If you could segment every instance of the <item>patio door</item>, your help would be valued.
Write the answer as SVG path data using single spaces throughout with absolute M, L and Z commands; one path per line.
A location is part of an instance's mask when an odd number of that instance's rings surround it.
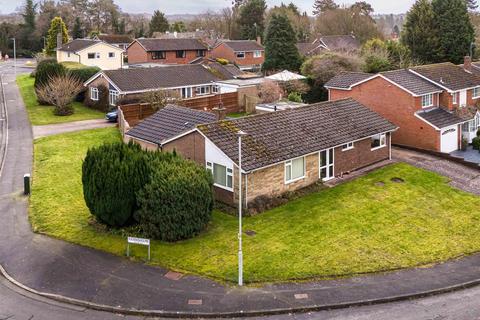
M 330 149 L 324 150 L 320 152 L 319 157 L 320 180 L 325 181 L 332 179 L 334 176 L 334 149 L 332 148 Z

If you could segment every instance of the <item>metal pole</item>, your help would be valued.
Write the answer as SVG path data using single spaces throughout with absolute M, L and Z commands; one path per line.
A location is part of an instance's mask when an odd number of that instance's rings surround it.
M 16 42 L 15 38 L 11 38 L 13 39 L 13 44 L 14 60 L 14 70 L 15 78 L 17 73 L 16 70 Z
M 238 263 L 238 284 L 239 286 L 243 286 L 243 263 L 242 240 L 242 186 L 241 163 L 241 141 L 242 137 L 243 136 L 239 135 L 239 188 L 239 231 L 238 236 L 239 240 Z

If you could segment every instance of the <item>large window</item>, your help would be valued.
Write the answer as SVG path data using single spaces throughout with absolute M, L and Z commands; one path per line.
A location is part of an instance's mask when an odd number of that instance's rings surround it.
M 305 159 L 304 157 L 300 157 L 295 159 L 286 161 L 285 164 L 285 182 L 288 183 L 301 179 L 305 177 Z
M 236 52 L 236 57 L 240 59 L 246 58 L 245 57 L 245 52 Z
M 176 58 L 184 58 L 186 57 L 186 53 L 185 50 L 177 50 L 176 53 Z
M 196 91 L 195 89 L 197 95 L 205 95 L 210 93 L 210 87 L 208 86 L 199 86 L 201 87 L 196 87 Z
M 199 57 L 205 57 L 206 53 L 205 54 L 205 50 L 197 50 L 196 52 L 196 56 Z
M 261 58 L 262 56 L 262 51 L 258 50 L 254 51 L 254 55 L 253 53 L 254 58 Z
M 207 169 L 211 171 L 214 179 L 214 184 L 221 187 L 229 189 L 233 189 L 233 170 L 230 168 L 226 168 L 228 167 L 215 163 L 207 162 Z
M 480 87 L 477 87 L 473 89 L 473 93 L 472 98 L 475 99 L 480 98 Z
M 372 150 L 375 149 L 381 148 L 386 146 L 386 134 L 378 134 L 371 137 L 371 146 Z
M 433 94 L 422 95 L 422 107 L 428 107 L 433 106 Z
M 182 97 L 182 98 L 186 99 L 187 98 L 191 98 L 192 96 L 192 88 L 190 87 L 186 87 L 188 88 L 183 88 L 181 89 Z
M 98 88 L 94 87 L 91 87 L 90 90 L 90 99 L 94 101 L 98 101 L 99 99 L 99 93 Z
M 109 102 L 111 106 L 115 106 L 117 102 L 119 94 L 117 91 L 113 90 L 109 90 Z
M 152 60 L 166 59 L 166 55 L 165 51 L 156 51 L 152 52 Z

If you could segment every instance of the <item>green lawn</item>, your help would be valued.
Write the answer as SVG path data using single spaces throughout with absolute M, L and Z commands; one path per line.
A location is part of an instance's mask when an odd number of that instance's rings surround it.
M 88 108 L 79 102 L 74 102 L 74 114 L 67 116 L 56 116 L 53 112 L 54 106 L 42 106 L 38 104 L 33 86 L 34 84 L 34 79 L 28 75 L 21 75 L 17 76 L 17 83 L 19 87 L 21 95 L 24 101 L 32 125 L 42 125 L 68 122 L 104 118 L 104 113 Z
M 262 282 L 297 279 L 324 278 L 423 265 L 480 251 L 480 198 L 450 187 L 445 177 L 403 164 L 394 164 L 348 183 L 310 195 L 260 215 L 243 219 L 245 230 L 255 230 L 256 236 L 244 236 L 245 278 L 247 282 Z M 118 130 L 109 128 L 41 138 L 35 141 L 35 162 L 31 203 L 31 221 L 36 231 L 69 241 L 124 256 L 126 231 L 106 231 L 93 222 L 83 200 L 81 180 L 81 163 L 88 147 L 119 139 Z M 152 242 L 152 263 L 176 270 L 209 276 L 213 278 L 234 281 L 236 277 L 237 218 L 215 211 L 209 229 L 197 238 L 173 244 Z M 133 255 L 141 260 L 146 256 L 145 248 L 134 248 Z M 404 184 L 390 181 L 394 177 L 405 179 Z

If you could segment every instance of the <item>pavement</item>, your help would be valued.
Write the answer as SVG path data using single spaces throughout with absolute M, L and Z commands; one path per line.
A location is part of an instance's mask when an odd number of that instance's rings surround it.
M 112 127 L 116 125 L 103 119 L 94 119 L 92 120 L 87 120 L 71 122 L 57 124 L 36 126 L 32 127 L 33 131 L 33 135 L 34 139 L 64 133 L 85 130 L 100 128 Z
M 432 266 L 341 279 L 298 283 L 267 284 L 254 287 L 235 287 L 192 275 L 176 275 L 163 268 L 152 267 L 103 252 L 68 243 L 32 232 L 28 220 L 28 199 L 22 195 L 24 173 L 32 172 L 33 136 L 21 98 L 11 75 L 6 74 L 5 91 L 8 113 L 9 142 L 7 146 L 7 154 L 0 182 L 0 263 L 11 278 L 35 294 L 85 307 L 136 314 L 180 317 L 255 316 L 269 314 L 312 311 L 394 301 L 444 292 L 480 284 L 480 254 Z

